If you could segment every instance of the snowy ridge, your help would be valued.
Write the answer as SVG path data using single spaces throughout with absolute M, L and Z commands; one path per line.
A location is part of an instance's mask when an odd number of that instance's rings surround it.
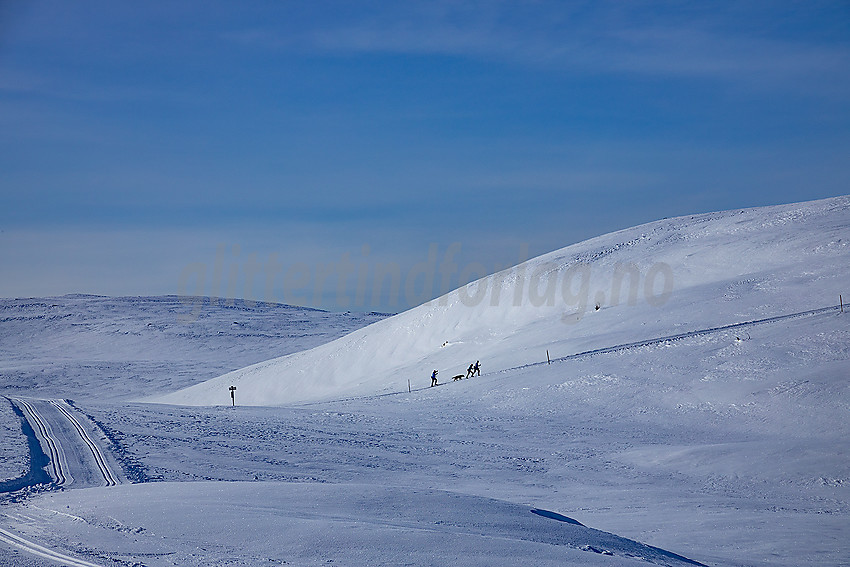
M 67 295 L 50 298 L 0 299 L 0 388 L 23 397 L 76 398 L 88 392 L 95 393 L 99 399 L 131 399 L 157 392 L 170 392 L 271 357 L 303 350 L 342 336 L 386 316 L 372 313 L 335 313 L 278 304 L 255 304 L 211 298 L 168 296 L 156 297 L 115 297 Z M 0 413 L 0 424 L 10 420 Z M 14 430 L 20 430 L 14 418 Z
M 632 342 L 806 311 L 836 305 L 845 281 L 850 281 L 847 258 L 850 254 L 850 198 L 845 196 L 806 203 L 704 214 L 659 221 L 605 235 L 558 250 L 480 280 L 409 311 L 378 322 L 316 348 L 256 364 L 182 390 L 145 401 L 191 405 L 229 404 L 228 386 L 236 385 L 239 405 L 279 405 L 351 395 L 365 395 L 407 390 L 407 380 L 424 386 L 432 369 L 438 369 L 443 382 L 464 371 L 469 363 L 481 359 L 485 372 L 545 361 L 547 349 L 555 357 Z
M 283 483 L 200 483 L 156 483 L 118 488 L 95 503 L 82 491 L 51 495 L 49 506 L 70 506 L 86 517 L 96 514 L 111 518 L 124 516 L 127 499 L 143 498 L 147 505 L 138 508 L 132 522 L 161 524 L 162 535 L 139 531 L 138 538 L 159 539 L 158 546 L 171 545 L 169 553 L 148 554 L 145 565 L 193 564 L 199 546 L 175 546 L 175 533 L 209 548 L 217 542 L 236 540 L 255 554 L 255 564 L 278 563 L 269 557 L 300 557 L 309 565 L 321 564 L 324 551 L 339 546 L 358 551 L 342 558 L 346 564 L 379 565 L 473 564 L 596 565 L 614 567 L 653 565 L 672 567 L 704 565 L 683 556 L 585 526 L 561 514 L 496 500 L 437 490 L 410 490 L 387 486 Z M 104 529 L 91 521 L 63 522 L 76 527 L 76 537 L 90 541 L 102 538 Z M 236 523 L 231 518 L 247 509 L 252 512 Z

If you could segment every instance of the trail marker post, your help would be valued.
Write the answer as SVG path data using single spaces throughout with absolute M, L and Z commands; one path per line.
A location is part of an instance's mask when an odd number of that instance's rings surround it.
M 843 299 L 841 294 L 839 295 L 840 303 L 840 312 L 842 313 L 844 312 L 843 307 Z
M 551 362 L 548 349 L 546 350 L 547 358 L 547 364 L 551 364 Z
M 236 386 L 231 385 L 229 388 L 231 400 L 232 400 L 232 406 L 235 407 L 235 396 Z

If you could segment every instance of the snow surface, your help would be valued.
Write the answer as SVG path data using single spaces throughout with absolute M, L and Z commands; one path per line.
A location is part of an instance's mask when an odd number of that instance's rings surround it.
M 144 563 L 153 567 L 168 565 L 329 565 L 486 565 L 501 564 L 633 566 L 648 565 L 691 566 L 695 563 L 680 556 L 586 527 L 571 519 L 546 511 L 452 492 L 367 485 L 268 483 L 218 483 L 162 483 L 123 487 L 99 493 L 95 500 L 87 489 L 47 496 L 26 510 L 29 516 L 80 541 L 103 541 L 111 551 L 109 559 L 135 560 L 144 548 Z M 141 498 L 129 513 L 124 500 Z M 31 536 L 49 535 L 34 529 Z
M 562 273 L 578 261 L 592 262 L 587 311 L 576 322 L 574 305 L 499 304 L 464 305 L 457 294 L 369 326 L 313 350 L 265 363 L 175 393 L 198 406 L 136 403 L 150 391 L 134 372 L 121 373 L 119 356 L 110 359 L 115 375 L 57 372 L 63 391 L 82 385 L 74 403 L 105 431 L 126 474 L 142 484 L 52 492 L 1 505 L 0 528 L 102 565 L 345 565 L 688 564 L 684 558 L 714 566 L 813 566 L 850 564 L 850 316 L 834 308 L 849 279 L 850 198 L 666 220 L 591 240 L 528 262 L 527 269 Z M 183 341 L 163 341 L 145 359 L 170 375 L 145 374 L 156 384 L 182 386 L 199 380 L 201 372 L 174 378 L 181 357 L 195 351 L 194 364 L 229 370 L 219 354 L 200 345 L 216 341 L 224 318 Z M 611 302 L 613 269 L 617 262 L 635 262 L 644 281 L 651 267 L 666 262 L 674 275 L 673 294 L 661 305 L 651 305 L 640 288 L 635 304 Z M 112 299 L 92 299 L 87 308 L 106 326 L 112 316 L 129 327 L 140 314 L 127 301 L 111 310 Z M 483 376 L 427 389 L 429 370 L 438 367 L 443 382 L 480 358 Z M 309 363 L 347 370 L 311 388 Z M 56 333 L 73 345 L 73 335 L 54 325 L 36 337 L 42 343 Z M 29 395 L 56 391 L 47 378 L 27 386 Z M 237 402 L 269 405 L 227 407 L 229 384 L 238 384 Z M 330 339 L 326 320 L 317 320 L 312 331 Z M 87 348 L 73 349 L 62 364 L 82 368 L 74 356 Z M 57 350 L 40 359 L 56 370 Z M 517 272 L 483 283 L 490 289 Z M 244 323 L 265 315 L 245 310 Z M 234 349 L 246 356 L 252 338 Z M 665 550 L 650 553 L 639 542 Z
M 7 394 L 78 398 L 119 399 L 169 391 L 200 382 L 227 371 L 273 357 L 310 348 L 385 317 L 375 313 L 331 313 L 314 309 L 274 304 L 247 305 L 242 301 L 187 297 L 108 297 L 85 295 L 69 295 L 50 298 L 0 299 L 0 388 Z
M 22 434 L 19 416 L 14 413 L 11 404 L 5 399 L 0 399 L 0 482 L 9 479 L 16 478 L 25 474 L 28 463 L 28 459 L 26 439 Z
M 843 197 L 801 204 L 698 215 L 660 221 L 595 238 L 539 257 L 319 347 L 260 363 L 169 395 L 148 397 L 149 401 L 190 405 L 226 404 L 229 385 L 237 386 L 241 405 L 271 405 L 404 390 L 408 380 L 426 385 L 432 369 L 438 369 L 444 380 L 465 372 L 468 363 L 482 359 L 485 371 L 508 369 L 546 359 L 546 350 L 557 356 L 688 331 L 836 305 L 850 277 L 850 199 Z M 632 279 L 619 286 L 615 283 L 618 266 L 633 265 L 642 285 L 634 287 L 636 301 L 628 301 Z M 669 299 L 661 293 L 665 281 L 669 283 Z M 481 302 L 469 301 L 481 291 Z

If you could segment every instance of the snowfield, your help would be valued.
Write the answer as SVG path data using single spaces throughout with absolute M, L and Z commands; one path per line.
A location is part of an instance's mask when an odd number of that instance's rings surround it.
M 162 483 L 122 487 L 94 501 L 85 489 L 44 497 L 44 507 L 31 511 L 41 522 L 60 523 L 78 541 L 109 541 L 112 559 L 137 559 L 137 549 L 145 549 L 145 565 L 325 565 L 329 563 L 351 565 L 453 564 L 474 565 L 512 564 L 561 565 L 568 564 L 622 566 L 655 565 L 687 566 L 696 564 L 684 557 L 590 528 L 558 514 L 499 501 L 450 492 L 368 485 L 269 483 Z M 57 522 L 51 509 L 73 509 L 76 515 Z M 125 497 L 136 503 L 132 516 L 126 513 Z
M 482 359 L 486 371 L 503 370 L 546 359 L 546 350 L 557 356 L 641 340 L 837 305 L 848 275 L 846 264 L 850 242 L 848 223 L 850 203 L 845 197 L 806 204 L 716 213 L 660 221 L 595 238 L 537 258 L 464 287 L 436 300 L 312 349 L 260 363 L 168 395 L 148 397 L 148 401 L 193 405 L 222 404 L 230 385 L 238 386 L 240 403 L 247 405 L 277 405 L 363 394 L 396 392 L 407 388 L 406 381 L 427 385 L 432 368 L 439 370 L 444 380 L 465 371 L 469 363 Z
M 21 434 L 19 419 L 15 414 L 11 405 L 3 399 L 0 403 L 0 481 L 18 477 L 25 473 L 28 464 L 26 440 Z
M 74 398 L 89 396 L 99 399 L 120 399 L 176 389 L 212 378 L 221 373 L 276 356 L 310 348 L 383 318 L 379 313 L 330 313 L 313 309 L 273 304 L 247 305 L 241 301 L 176 296 L 112 298 L 86 295 L 69 295 L 64 297 L 25 299 L 0 299 L 0 359 L 2 363 L 0 385 L 5 392 Z
M 518 565 L 620 565 L 813 566 L 850 564 L 850 316 L 837 306 L 850 278 L 850 197 L 815 202 L 670 219 L 610 234 L 554 252 L 394 317 L 301 313 L 293 344 L 281 328 L 293 328 L 292 308 L 208 305 L 196 322 L 177 322 L 178 298 L 64 298 L 29 301 L 27 321 L 11 314 L 2 322 L 2 383 L 9 398 L 68 397 L 76 417 L 121 469 L 119 486 L 56 490 L 46 488 L 8 495 L 0 508 L 0 556 L 10 565 L 53 565 L 34 545 L 96 565 Z M 482 362 L 482 376 L 453 382 L 475 359 Z M 430 370 L 438 369 L 442 386 L 428 389 Z M 53 301 L 63 304 L 63 319 L 50 318 Z M 229 407 L 229 385 L 237 385 L 237 408 Z M 74 327 L 62 322 L 82 316 L 91 321 Z M 7 300 L 6 314 L 24 305 Z M 235 320 L 251 332 L 234 332 Z M 360 329 L 339 338 L 345 326 Z

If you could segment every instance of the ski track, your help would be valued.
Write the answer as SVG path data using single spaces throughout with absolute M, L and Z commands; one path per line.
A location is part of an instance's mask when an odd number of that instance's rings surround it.
M 72 485 L 74 480 L 69 471 L 69 465 L 60 439 L 54 432 L 48 420 L 36 408 L 33 401 L 14 397 L 13 401 L 24 410 L 26 418 L 38 433 L 47 449 L 50 465 L 50 472 L 56 487 L 67 487 Z M 91 454 L 95 465 L 103 480 L 104 486 L 115 486 L 119 484 L 118 478 L 110 468 L 100 448 L 72 413 L 69 406 L 64 400 L 51 399 L 37 401 L 45 402 L 57 411 L 57 414 L 69 422 Z M 31 554 L 72 567 L 101 567 L 93 563 L 71 557 L 29 541 L 0 528 L 0 541 Z M 64 441 L 71 442 L 67 436 Z
M 684 339 L 708 335 L 723 331 L 753 326 L 809 316 L 839 310 L 839 305 L 827 307 L 749 321 L 720 326 L 634 342 L 591 350 L 552 359 L 551 362 L 561 362 L 588 357 L 599 354 L 605 354 L 677 341 Z M 536 362 L 499 371 L 500 373 L 544 365 L 548 362 Z
M 44 441 L 50 461 L 50 471 L 56 486 L 63 487 L 70 486 L 74 480 L 60 439 L 55 434 L 48 420 L 37 410 L 33 401 L 20 398 L 12 398 L 24 410 L 28 420 Z M 103 480 L 103 486 L 115 486 L 120 483 L 117 476 L 110 468 L 99 446 L 92 438 L 70 410 L 70 406 L 63 400 L 51 399 L 38 401 L 47 403 L 70 424 L 92 456 L 93 461 L 99 475 Z M 65 441 L 70 443 L 71 439 L 66 437 Z
M 101 567 L 100 565 L 66 555 L 34 543 L 12 533 L 0 528 L 0 541 L 1 541 L 15 548 L 19 549 L 36 556 L 58 562 L 69 567 Z
M 67 466 L 65 456 L 60 444 L 53 434 L 52 429 L 33 406 L 33 405 L 22 399 L 18 398 L 12 399 L 23 409 L 31 424 L 40 435 L 47 446 L 47 455 L 50 461 L 51 467 L 51 475 L 54 479 L 55 484 L 60 487 L 73 482 L 73 477 L 66 473 Z
M 98 445 L 91 438 L 79 422 L 69 410 L 67 403 L 62 400 L 50 400 L 50 404 L 59 410 L 71 423 L 80 436 L 83 442 L 87 445 L 91 452 L 97 466 L 104 479 L 105 486 L 114 486 L 118 484 L 118 480 L 107 464 L 103 455 Z
M 647 346 L 653 346 L 677 341 L 689 338 L 704 336 L 720 332 L 816 315 L 833 311 L 839 311 L 840 305 L 836 305 L 805 311 L 736 323 L 648 339 L 595 349 L 551 359 L 551 361 L 541 361 L 510 367 L 484 374 L 501 374 L 546 365 L 591 357 L 597 355 L 626 351 Z M 292 407 L 300 407 L 342 402 L 374 399 L 427 390 L 433 386 L 413 388 L 408 392 L 402 391 L 377 394 L 366 396 L 359 396 L 295 404 Z M 441 386 L 447 385 L 448 381 L 436 385 Z

